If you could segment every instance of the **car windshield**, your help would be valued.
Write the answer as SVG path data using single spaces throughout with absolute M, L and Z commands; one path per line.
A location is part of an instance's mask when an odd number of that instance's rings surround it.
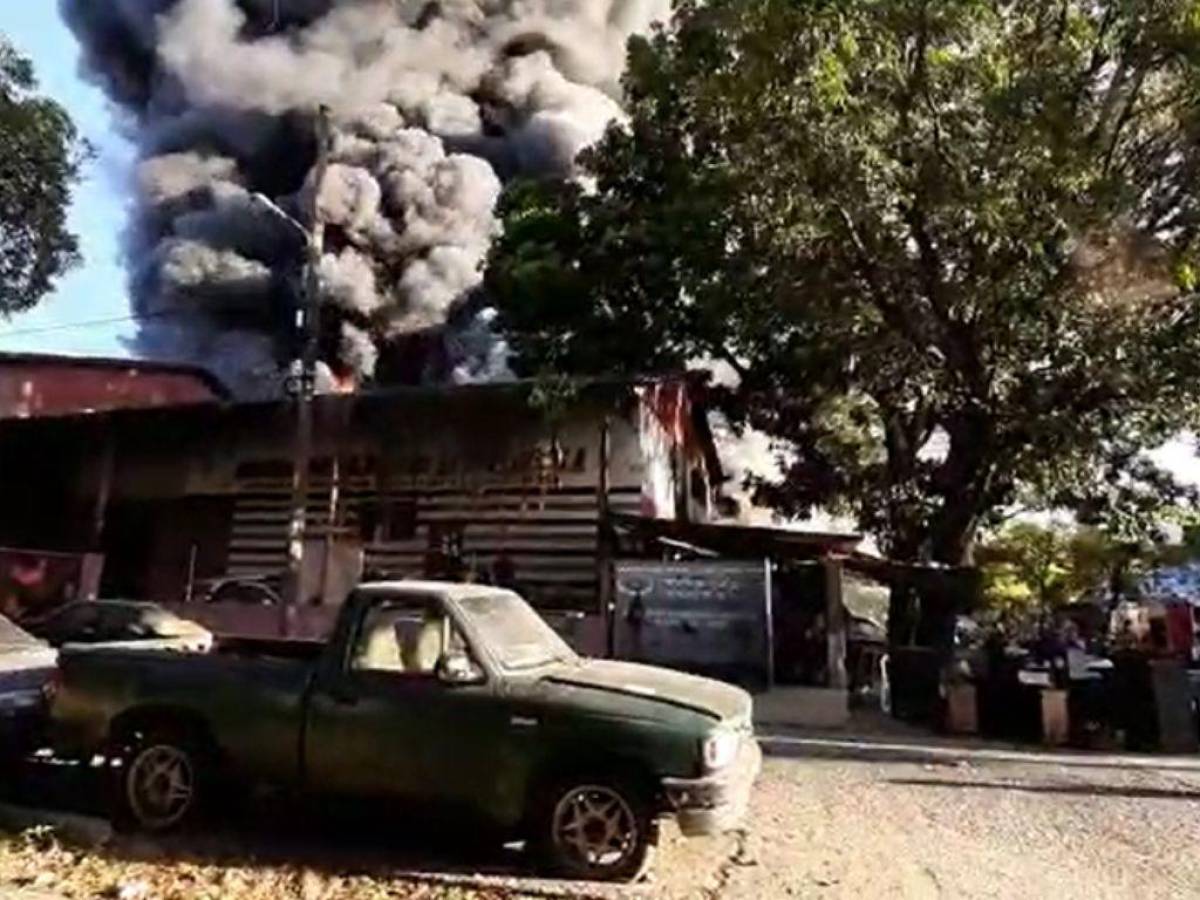
M 459 605 L 467 619 L 481 635 L 504 669 L 512 670 L 532 668 L 554 662 L 571 662 L 578 658 L 566 642 L 523 600 L 516 594 L 497 592 L 471 595 L 460 600 Z

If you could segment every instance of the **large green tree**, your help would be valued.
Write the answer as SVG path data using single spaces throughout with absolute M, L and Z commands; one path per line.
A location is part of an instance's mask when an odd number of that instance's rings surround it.
M 80 175 L 80 166 L 87 151 L 66 111 L 52 99 L 37 95 L 37 84 L 31 62 L 17 52 L 4 36 L 0 34 L 0 317 L 30 308 L 52 290 L 56 279 L 80 260 L 77 239 L 67 228 L 66 219 L 72 188 Z
M 759 486 L 763 500 L 796 515 L 820 506 L 851 513 L 897 558 L 961 564 L 990 515 L 1021 502 L 1074 508 L 1086 519 L 1134 529 L 1180 489 L 1141 453 L 1192 420 L 1200 370 L 1200 3 L 1189 0 L 682 0 L 669 27 L 631 44 L 625 88 L 629 118 L 581 157 L 579 181 L 515 183 L 504 200 L 504 234 L 490 258 L 487 278 L 522 370 L 625 373 L 683 366 L 702 358 L 727 362 L 740 380 L 722 399 L 737 421 L 765 431 L 783 447 L 784 480 Z

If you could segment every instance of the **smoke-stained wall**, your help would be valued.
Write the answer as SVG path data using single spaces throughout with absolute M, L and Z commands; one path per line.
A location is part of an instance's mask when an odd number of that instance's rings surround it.
M 278 392 L 281 368 L 297 353 L 292 338 L 296 286 L 303 249 L 301 236 L 256 196 L 261 194 L 294 217 L 303 218 L 314 200 L 328 228 L 320 272 L 325 374 L 369 379 L 389 356 L 418 350 L 429 359 L 390 367 L 463 382 L 503 376 L 507 350 L 490 328 L 491 313 L 478 291 L 481 263 L 498 226 L 493 210 L 503 180 L 517 173 L 568 173 L 578 150 L 596 139 L 615 116 L 626 39 L 666 14 L 667 0 L 60 0 L 63 14 L 83 46 L 84 68 L 115 100 L 140 151 L 134 210 L 127 237 L 132 297 L 146 351 L 205 363 L 217 371 L 244 397 Z M 327 176 L 315 185 L 315 110 L 330 107 L 334 132 Z

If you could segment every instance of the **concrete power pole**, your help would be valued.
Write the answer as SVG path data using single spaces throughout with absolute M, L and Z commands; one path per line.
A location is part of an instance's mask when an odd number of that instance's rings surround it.
M 306 255 L 303 277 L 302 302 L 297 311 L 302 343 L 296 402 L 297 416 L 294 446 L 291 514 L 288 531 L 286 578 L 282 598 L 280 621 L 281 636 L 287 637 L 292 633 L 296 609 L 303 603 L 304 563 L 310 471 L 313 437 L 313 402 L 320 331 L 320 311 L 318 267 L 323 253 L 324 226 L 319 205 L 320 190 L 327 169 L 330 138 L 329 109 L 321 105 L 316 120 L 317 157 L 313 172 L 310 222 L 307 232 Z

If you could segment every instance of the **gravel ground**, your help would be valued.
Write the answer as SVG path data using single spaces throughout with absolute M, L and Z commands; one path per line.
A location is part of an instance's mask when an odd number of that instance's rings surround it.
M 1196 898 L 1200 890 L 1200 772 L 1166 772 L 1055 764 L 937 764 L 776 759 L 768 761 L 755 800 L 743 857 L 753 864 L 728 866 L 721 894 L 728 897 L 947 898 Z M 666 872 L 668 881 L 686 878 Z
M 18 886 L 70 898 L 192 898 L 339 900 L 343 898 L 459 898 L 473 900 L 530 896 L 629 898 L 905 898 L 1195 898 L 1200 889 L 1200 771 L 1139 769 L 1105 765 L 1095 757 L 1076 762 L 980 761 L 939 764 L 773 756 L 767 760 L 744 834 L 686 842 L 667 828 L 653 880 L 644 885 L 617 889 L 536 881 L 525 876 L 519 857 L 490 855 L 451 862 L 436 854 L 400 860 L 388 849 L 363 850 L 355 840 L 330 848 L 324 838 L 303 834 L 256 844 L 244 831 L 163 845 L 121 836 L 102 849 L 63 848 L 44 834 L 0 840 L 0 897 L 11 897 Z

